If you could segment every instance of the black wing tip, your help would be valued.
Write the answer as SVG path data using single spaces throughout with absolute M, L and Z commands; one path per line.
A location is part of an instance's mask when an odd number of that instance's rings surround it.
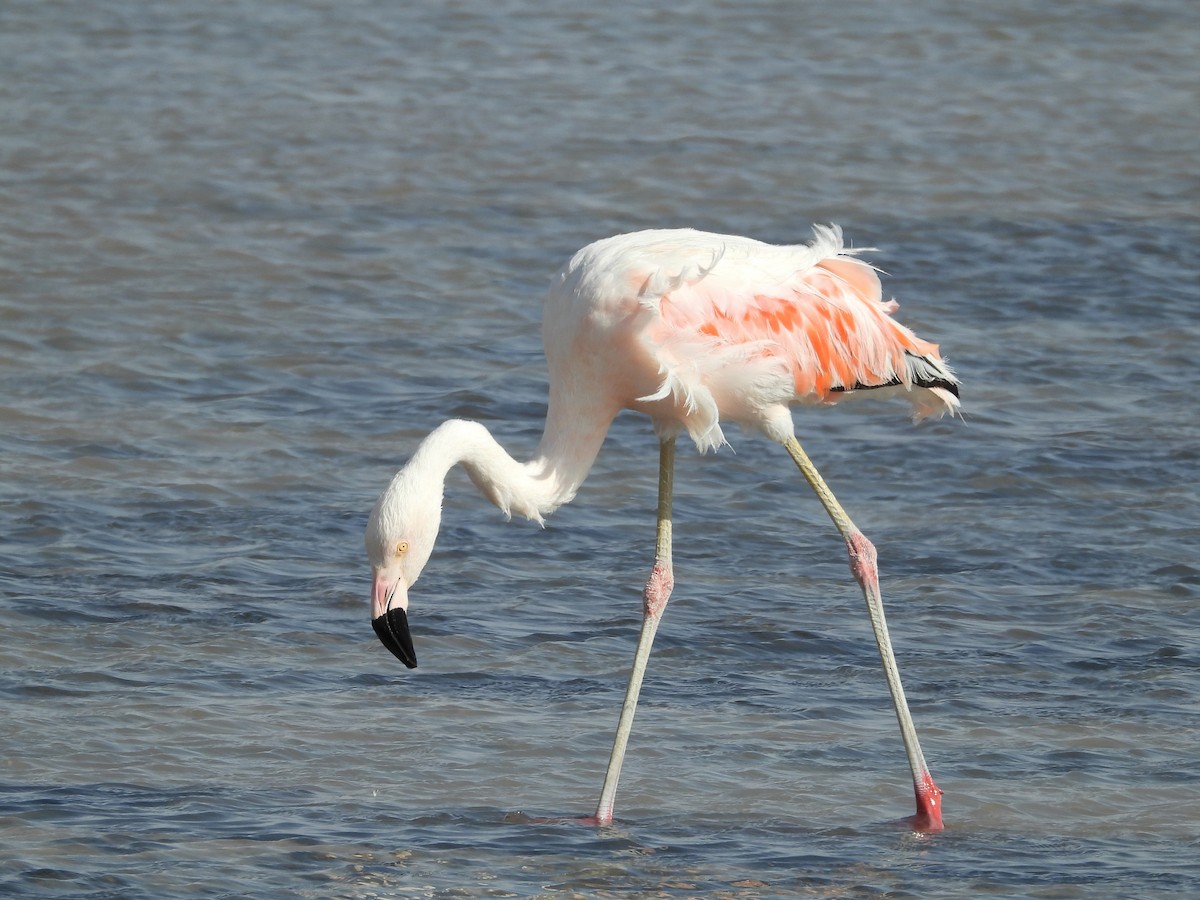
M 947 391 L 956 398 L 960 398 L 959 383 L 951 377 L 941 377 L 949 374 L 942 363 L 914 354 L 906 349 L 905 354 L 909 361 L 910 387 L 939 388 Z M 829 390 L 836 393 L 877 389 L 904 385 L 902 379 L 897 376 L 885 382 L 870 384 L 858 382 L 851 386 L 833 386 Z M 930 374 L 935 372 L 940 374 Z
M 960 398 L 959 387 L 958 382 L 944 379 L 925 379 L 918 381 L 914 381 L 914 386 L 926 388 L 940 388 L 947 391 L 956 398 Z
M 909 387 L 934 388 L 941 388 L 952 394 L 956 398 L 960 398 L 958 382 L 941 379 L 924 379 L 914 380 Z M 888 387 L 901 386 L 902 382 L 898 379 L 893 379 L 887 382 L 875 384 L 865 384 L 860 381 L 849 387 L 843 386 L 833 386 L 828 389 L 834 393 L 848 393 L 854 391 L 880 389 Z
M 924 388 L 939 388 L 947 391 L 959 399 L 959 383 L 942 360 L 919 355 L 906 350 L 905 355 L 908 360 L 908 365 L 913 385 Z

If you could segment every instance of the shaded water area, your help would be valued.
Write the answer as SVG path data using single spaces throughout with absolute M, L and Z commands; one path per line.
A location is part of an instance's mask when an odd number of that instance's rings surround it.
M 14 897 L 778 897 L 1144 897 L 1200 894 L 1200 572 L 1197 518 L 1200 12 L 1192 2 L 815 5 L 694 1 L 657 10 L 629 2 L 106 2 L 12 2 L 0 11 L 0 893 Z M 539 527 L 505 522 L 458 471 L 450 475 L 441 538 L 410 609 L 421 669 L 405 672 L 370 631 L 362 531 L 374 497 L 427 431 L 451 415 L 482 420 L 517 457 L 536 446 L 546 405 L 539 308 L 549 278 L 578 246 L 618 231 L 684 225 L 794 243 L 828 220 L 872 253 L 905 323 L 940 345 L 964 381 L 965 420 L 910 426 L 899 402 L 796 410 L 797 433 L 853 517 L 878 546 L 891 630 L 926 754 L 945 795 L 946 832 L 917 837 L 895 823 L 912 808 L 906 766 L 865 614 L 836 535 L 780 448 L 730 427 L 732 447 L 702 458 L 681 444 L 676 480 L 676 590 L 658 639 L 611 829 L 552 821 L 593 811 L 637 632 L 640 588 L 652 560 L 656 447 L 647 421 L 621 415 L 578 498 Z

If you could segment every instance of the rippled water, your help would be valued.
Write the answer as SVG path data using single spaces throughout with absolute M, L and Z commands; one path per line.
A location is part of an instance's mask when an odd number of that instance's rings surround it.
M 7 896 L 194 896 L 1145 897 L 1200 893 L 1200 641 L 1196 391 L 1200 14 L 1191 2 L 934 4 L 630 3 L 110 2 L 11 2 L 0 8 L 0 569 L 0 891 Z M 477 417 L 519 456 L 537 443 L 546 390 L 537 320 L 547 279 L 577 246 L 619 230 L 684 224 L 778 241 L 805 239 L 810 221 L 835 221 L 887 271 L 905 322 L 941 344 L 965 382 L 966 420 L 911 428 L 900 404 L 796 412 L 805 446 L 879 550 L 892 630 L 927 756 L 946 795 L 946 832 L 918 838 L 894 823 L 912 810 L 906 767 L 859 596 L 836 536 L 780 449 L 732 430 L 733 451 L 679 458 L 675 597 L 662 625 L 612 829 L 540 821 L 592 812 L 636 634 L 640 587 L 652 558 L 655 446 L 646 422 L 623 415 L 579 497 L 540 529 L 503 519 L 453 474 L 441 541 L 414 597 L 413 627 L 423 667 L 406 673 L 370 632 L 361 533 L 374 496 L 424 433 L 447 416 Z

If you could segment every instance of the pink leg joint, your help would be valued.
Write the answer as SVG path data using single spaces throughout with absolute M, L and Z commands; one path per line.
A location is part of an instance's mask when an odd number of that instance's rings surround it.
M 643 592 L 643 607 L 645 616 L 661 617 L 672 591 L 674 582 L 672 568 L 656 561 Z
M 877 553 L 875 546 L 862 532 L 855 531 L 846 537 L 846 542 L 849 558 L 850 571 L 861 586 L 872 585 L 878 587 Z

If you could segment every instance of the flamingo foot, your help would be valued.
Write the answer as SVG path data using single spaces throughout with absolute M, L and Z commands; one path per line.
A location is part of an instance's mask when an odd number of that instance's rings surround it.
M 916 800 L 916 814 L 903 820 L 917 833 L 936 833 L 944 830 L 941 807 L 941 799 L 944 793 L 935 783 L 930 773 L 925 772 L 919 780 L 914 782 L 914 788 Z
M 603 820 L 596 815 L 584 817 L 528 817 L 525 821 L 530 824 L 547 825 L 578 825 L 588 827 L 603 827 L 612 825 L 612 819 Z
M 613 825 L 611 816 L 606 819 L 596 815 L 589 816 L 568 820 L 572 823 L 590 827 L 604 827 Z

